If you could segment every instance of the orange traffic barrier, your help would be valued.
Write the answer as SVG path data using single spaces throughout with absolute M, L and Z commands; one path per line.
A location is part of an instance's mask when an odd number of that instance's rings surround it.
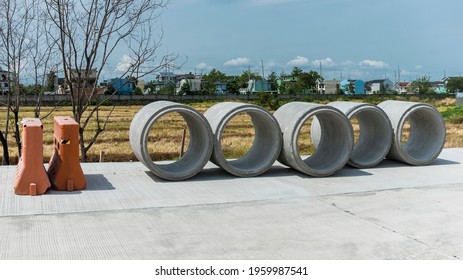
M 15 194 L 22 195 L 35 195 L 44 194 L 51 186 L 47 173 L 43 164 L 43 127 L 39 118 L 24 118 L 22 121 L 23 133 L 22 154 L 17 166 L 14 187 Z
M 79 126 L 77 122 L 70 117 L 58 116 L 60 117 L 54 117 L 54 153 L 50 160 L 50 163 L 48 173 L 50 180 L 54 189 L 62 191 L 66 191 L 81 190 L 86 188 L 86 180 L 80 165 L 79 156 L 79 151 L 78 134 Z

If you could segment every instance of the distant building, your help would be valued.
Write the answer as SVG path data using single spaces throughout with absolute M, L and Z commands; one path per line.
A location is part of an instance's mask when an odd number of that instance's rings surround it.
M 114 93 L 109 91 L 114 90 L 115 94 L 122 95 L 128 95 L 133 94 L 136 86 L 135 87 L 135 82 L 134 80 L 130 80 L 126 78 L 112 78 L 114 79 L 106 80 L 100 84 L 101 86 L 106 88 L 104 92 L 110 94 Z
M 285 88 L 291 87 L 291 86 L 299 81 L 299 78 L 295 76 L 287 75 L 282 75 L 281 79 L 279 79 L 275 82 L 277 82 L 277 88 L 278 94 L 283 94 L 282 89 Z
M 463 78 L 463 76 L 456 76 L 448 77 L 450 76 L 446 76 L 442 78 L 441 81 L 442 82 L 445 84 L 447 84 L 450 79 L 458 79 Z
M 181 90 L 184 86 L 186 84 L 188 85 L 188 89 L 186 93 L 186 94 L 190 94 L 192 92 L 197 92 L 201 90 L 201 77 L 196 77 L 192 76 L 194 77 L 185 77 L 183 78 L 177 83 L 176 88 L 176 93 L 179 94 Z
M 214 83 L 215 89 L 215 94 L 219 94 L 217 95 L 223 94 L 227 94 L 228 92 L 227 86 L 227 82 L 221 81 Z
M 10 83 L 14 81 L 15 77 L 14 73 L 7 71 L 5 71 L 0 69 L 0 94 L 8 94 L 10 90 Z
M 440 81 L 433 81 L 435 82 L 431 82 L 431 88 L 434 92 L 438 94 L 442 94 L 446 93 L 446 84 L 444 82 Z
M 173 83 L 177 82 L 176 75 L 172 72 L 160 72 L 156 77 L 156 81 L 162 83 L 175 82 Z
M 181 80 L 190 76 L 190 74 L 184 75 L 179 75 L 172 73 L 174 72 L 169 72 L 165 71 L 167 72 L 160 72 L 156 77 L 154 85 L 154 90 L 156 93 L 167 87 L 169 87 L 176 91 L 177 86 L 178 84 Z
M 143 94 L 145 90 L 145 85 L 146 85 L 145 81 L 141 79 L 138 79 L 136 84 L 136 88 L 139 88 L 140 89 Z
M 73 89 L 78 91 L 79 94 L 84 93 L 89 96 L 96 92 L 97 86 L 97 78 L 98 74 L 97 69 L 90 69 L 87 73 L 85 69 L 68 69 L 68 76 L 72 85 Z M 70 85 L 65 85 L 65 92 L 69 92 L 70 88 Z
M 339 92 L 340 88 L 340 82 L 337 80 L 326 80 L 319 78 L 318 80 L 317 78 L 316 84 L 317 92 L 320 94 L 336 94 Z
M 83 86 L 86 88 L 92 88 L 96 85 L 97 79 L 97 70 L 95 69 L 90 69 L 88 73 L 86 73 L 84 69 L 68 69 L 68 75 L 71 81 L 71 83 L 75 84 L 77 86 Z
M 260 92 L 273 92 L 271 89 L 270 84 L 268 80 L 254 80 L 252 79 L 248 81 L 247 92 L 251 93 L 252 94 Z
M 393 87 L 393 90 L 397 91 L 398 94 L 409 94 L 413 93 L 413 90 L 411 88 L 411 83 L 409 82 L 397 82 L 399 83 L 395 83 Z
M 345 94 L 365 94 L 365 82 L 362 80 L 342 80 L 340 83 L 340 90 Z
M 367 94 L 373 94 L 383 92 L 391 92 L 393 89 L 393 82 L 389 79 L 388 78 L 384 79 L 372 80 L 365 83 L 366 93 Z

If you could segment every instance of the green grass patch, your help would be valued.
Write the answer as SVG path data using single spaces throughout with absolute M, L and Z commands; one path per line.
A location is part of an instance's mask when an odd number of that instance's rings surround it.
M 442 116 L 443 116 L 446 122 L 454 124 L 463 124 L 463 106 L 458 106 L 460 107 L 454 106 L 452 107 L 450 107 L 446 110 L 442 112 Z

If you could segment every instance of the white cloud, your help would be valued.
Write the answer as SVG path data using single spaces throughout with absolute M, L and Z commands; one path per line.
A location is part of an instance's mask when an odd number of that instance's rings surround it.
M 210 68 L 206 63 L 202 62 L 198 64 L 194 67 L 201 70 Z
M 353 67 L 357 65 L 354 61 L 350 60 L 349 60 L 342 62 L 341 65 L 347 67 Z
M 422 67 L 422 65 L 419 65 L 415 66 L 415 69 L 421 69 Z
M 240 57 L 229 60 L 223 64 L 226 66 L 242 66 L 249 65 L 250 61 L 250 59 L 245 57 Z
M 116 67 L 115 71 L 117 71 L 126 72 L 135 62 L 135 60 L 129 56 L 127 55 L 123 55 Z
M 328 57 L 324 59 L 315 60 L 311 63 L 315 66 L 319 66 L 321 64 L 323 66 L 331 67 L 336 65 L 336 63 L 329 57 Z
M 286 64 L 289 66 L 301 66 L 308 65 L 309 63 L 309 59 L 305 57 L 301 56 L 297 56 Z
M 270 60 L 266 62 L 265 65 L 266 68 L 273 68 L 279 65 L 278 64 L 277 62 L 273 60 Z
M 380 69 L 389 67 L 388 66 L 388 64 L 380 60 L 364 60 L 358 64 L 360 65 L 360 66 L 376 68 Z

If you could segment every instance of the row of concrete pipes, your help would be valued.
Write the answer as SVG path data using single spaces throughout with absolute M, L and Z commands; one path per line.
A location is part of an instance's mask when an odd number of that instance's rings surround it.
M 200 172 L 209 160 L 224 170 L 238 177 L 246 177 L 257 176 L 267 171 L 276 161 L 311 176 L 319 177 L 332 175 L 346 164 L 359 168 L 369 168 L 375 166 L 385 158 L 391 159 L 414 165 L 425 165 L 437 158 L 444 146 L 446 135 L 445 123 L 440 113 L 433 106 L 422 103 L 399 101 L 384 101 L 376 106 L 371 104 L 354 102 L 333 102 L 326 105 L 303 102 L 291 102 L 282 106 L 272 114 L 262 107 L 250 104 L 231 102 L 224 102 L 212 106 L 203 115 L 190 106 L 167 101 L 158 101 L 145 106 L 135 116 L 130 125 L 130 144 L 137 158 L 158 177 L 168 180 L 182 180 L 190 178 Z M 190 140 L 186 153 L 178 160 L 167 164 L 153 161 L 148 149 L 148 136 L 154 124 L 163 116 L 175 112 L 179 114 L 185 121 L 190 132 Z M 252 147 L 243 157 L 236 159 L 226 159 L 221 146 L 222 134 L 229 121 L 242 112 L 250 116 L 255 133 Z M 298 141 L 302 126 L 312 118 L 310 134 L 316 151 L 308 157 L 301 157 Z M 354 142 L 354 134 L 351 118 L 357 118 L 360 131 L 358 140 Z M 403 140 L 404 123 L 410 123 L 409 139 Z

